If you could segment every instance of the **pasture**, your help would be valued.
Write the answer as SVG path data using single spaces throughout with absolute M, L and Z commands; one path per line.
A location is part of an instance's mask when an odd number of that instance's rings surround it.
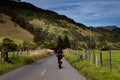
M 101 67 L 100 60 L 100 52 L 99 50 L 95 50 L 95 54 L 97 57 L 97 67 L 94 63 L 94 56 L 92 51 L 91 50 L 90 56 L 90 60 L 86 60 L 82 58 L 82 55 L 83 51 L 73 51 L 75 52 L 65 51 L 67 52 L 65 57 L 76 69 L 86 77 L 89 79 L 87 80 L 120 80 L 120 53 L 119 49 L 118 51 L 112 51 L 112 71 L 110 68 L 110 56 L 109 51 L 102 51 L 102 65 Z

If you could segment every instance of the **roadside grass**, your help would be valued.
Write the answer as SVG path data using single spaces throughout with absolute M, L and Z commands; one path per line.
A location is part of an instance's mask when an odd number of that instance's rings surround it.
M 80 58 L 81 54 L 78 55 L 79 54 L 73 53 L 67 53 L 65 54 L 65 58 L 78 70 L 81 74 L 87 78 L 87 80 L 120 80 L 120 54 L 119 56 L 120 51 L 113 51 L 112 58 L 113 62 L 112 60 L 113 66 L 113 70 L 111 71 L 109 67 L 109 54 L 106 54 L 109 52 L 107 51 L 108 52 L 103 52 L 103 66 L 99 66 L 101 65 L 99 63 L 97 68 L 94 63 L 92 61 L 90 62 L 86 60 L 82 60 L 84 59 Z M 99 51 L 96 51 L 96 55 L 98 56 L 98 63 L 99 61 Z M 91 57 L 93 56 L 92 54 Z M 81 51 L 79 52 L 81 53 Z M 93 59 L 92 57 L 91 59 Z
M 11 62 L 2 62 L 0 58 L 0 75 L 4 74 L 15 69 L 20 67 L 34 62 L 41 59 L 51 55 L 52 54 L 46 54 L 46 51 L 44 50 L 39 50 L 37 54 L 35 54 L 29 53 L 31 54 L 27 55 L 26 54 L 21 56 L 15 57 L 14 58 L 12 53 L 9 54 L 9 61 Z

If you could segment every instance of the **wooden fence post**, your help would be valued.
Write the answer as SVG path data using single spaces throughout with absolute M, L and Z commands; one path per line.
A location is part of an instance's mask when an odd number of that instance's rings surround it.
M 0 53 L 1 58 L 0 56 L 1 60 L 2 58 L 2 50 Z
M 4 47 L 2 47 L 1 56 L 2 61 L 5 61 L 5 51 Z
M 86 61 L 88 59 L 87 50 L 85 50 L 85 55 Z
M 26 49 L 26 53 L 28 56 L 28 49 Z
M 100 65 L 102 66 L 103 65 L 102 56 L 102 52 L 100 52 Z
M 19 55 L 19 51 L 17 49 L 17 58 Z
M 89 62 L 91 60 L 90 57 L 91 53 L 91 49 L 89 49 L 89 53 L 88 58 Z
M 112 51 L 110 51 L 110 70 L 112 70 Z
M 93 55 L 94 65 L 95 63 L 95 59 L 96 55 L 94 49 L 93 51 Z
M 95 57 L 95 62 L 96 68 L 98 65 L 98 60 L 96 55 Z
M 22 48 L 20 48 L 20 53 L 22 57 Z
M 85 59 L 86 59 L 86 56 L 85 49 L 83 49 L 82 58 Z

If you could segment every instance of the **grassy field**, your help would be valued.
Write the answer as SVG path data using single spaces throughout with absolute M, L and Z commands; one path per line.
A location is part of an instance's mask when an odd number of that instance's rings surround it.
M 120 51 L 112 51 L 112 61 L 113 67 L 112 71 L 110 70 L 109 63 L 109 51 L 104 51 L 103 54 L 103 66 L 100 66 L 100 51 L 95 51 L 98 58 L 98 64 L 97 68 L 93 62 L 93 55 L 91 55 L 91 61 L 85 60 L 84 60 L 81 58 L 80 57 L 82 53 L 82 51 L 76 52 L 73 53 L 72 51 L 72 53 L 67 51 L 67 52 L 66 56 L 65 56 L 68 61 L 84 76 L 89 80 L 120 80 Z
M 8 72 L 13 70 L 19 67 L 32 63 L 45 57 L 50 56 L 46 54 L 46 50 L 36 50 L 38 51 L 33 51 L 28 54 L 30 55 L 28 55 L 24 53 L 21 57 L 20 53 L 18 57 L 17 56 L 13 57 L 13 53 L 9 53 L 9 59 L 10 63 L 6 62 L 2 62 L 1 59 L 1 55 L 0 58 L 0 75 L 1 75 Z

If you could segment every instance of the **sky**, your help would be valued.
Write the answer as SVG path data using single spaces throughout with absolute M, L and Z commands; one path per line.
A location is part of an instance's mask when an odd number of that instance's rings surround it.
M 43 9 L 50 10 L 57 12 L 58 14 L 65 15 L 70 18 L 77 22 L 77 23 L 81 23 L 89 27 L 90 26 L 96 27 L 103 26 L 116 26 L 120 27 L 120 0 L 22 0 L 20 1 L 32 3 L 34 5 L 38 7 Z

